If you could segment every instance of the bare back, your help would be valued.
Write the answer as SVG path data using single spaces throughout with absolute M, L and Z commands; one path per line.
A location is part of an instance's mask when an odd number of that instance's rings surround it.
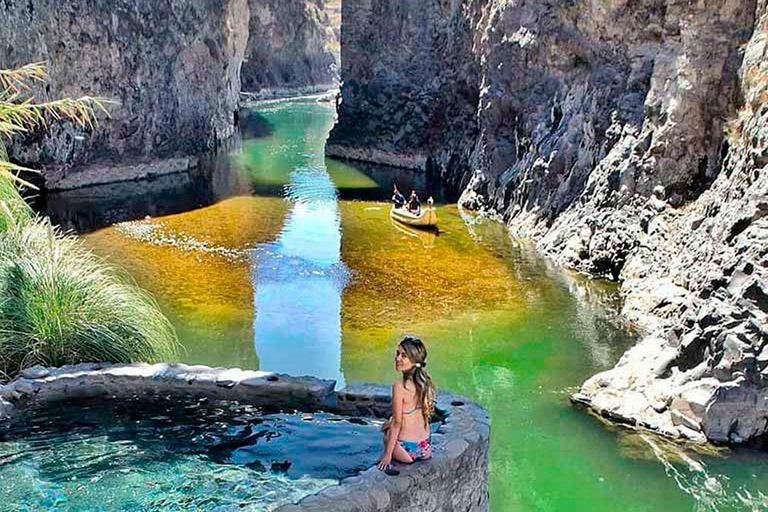
M 395 386 L 401 386 L 403 391 L 403 398 L 401 420 L 401 429 L 398 438 L 404 441 L 420 441 L 429 437 L 429 429 L 425 422 L 423 410 L 421 406 L 417 401 L 415 388 L 412 382 L 406 382 L 405 384 L 396 382 Z

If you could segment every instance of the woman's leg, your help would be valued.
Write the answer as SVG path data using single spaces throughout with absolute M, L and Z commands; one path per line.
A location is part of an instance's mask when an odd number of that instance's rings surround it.
M 414 462 L 413 458 L 410 455 L 402 446 L 399 442 L 396 442 L 392 457 L 394 460 L 403 463 L 409 464 Z M 392 430 L 388 428 L 383 431 L 383 442 L 384 450 L 386 450 Z
M 397 442 L 394 449 L 393 454 L 393 459 L 399 462 L 403 463 L 410 464 L 414 462 L 414 460 L 411 456 L 402 446 L 399 442 Z

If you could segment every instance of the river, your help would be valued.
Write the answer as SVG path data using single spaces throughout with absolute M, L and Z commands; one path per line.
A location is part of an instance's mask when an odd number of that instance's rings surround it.
M 511 239 L 500 224 L 465 214 L 454 205 L 455 197 L 425 176 L 395 169 L 350 164 L 324 158 L 324 143 L 335 117 L 333 105 L 308 99 L 263 104 L 248 115 L 243 140 L 193 173 L 157 179 L 149 183 L 99 187 L 46 197 L 43 206 L 57 221 L 80 232 L 85 244 L 123 269 L 152 294 L 175 327 L 184 349 L 181 362 L 267 370 L 335 379 L 339 387 L 350 381 L 393 382 L 393 351 L 404 334 L 420 335 L 429 349 L 428 367 L 439 388 L 470 396 L 487 408 L 492 419 L 490 505 L 493 511 L 543 510 L 550 511 L 765 510 L 768 506 L 768 457 L 760 451 L 708 447 L 702 450 L 672 444 L 655 435 L 612 426 L 571 405 L 568 398 L 588 376 L 612 366 L 637 337 L 620 317 L 621 300 L 617 286 L 558 270 L 526 241 Z M 395 180 L 406 193 L 412 189 L 437 198 L 440 234 L 413 231 L 389 221 L 387 200 Z

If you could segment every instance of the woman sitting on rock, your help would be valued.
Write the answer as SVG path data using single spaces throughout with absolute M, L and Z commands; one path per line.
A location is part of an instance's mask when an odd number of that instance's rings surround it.
M 399 343 L 395 357 L 395 369 L 402 372 L 402 382 L 394 383 L 392 389 L 392 417 L 383 425 L 384 437 L 384 453 L 378 465 L 381 470 L 388 470 L 393 459 L 398 462 L 409 464 L 419 460 L 429 459 L 432 455 L 430 436 L 429 420 L 433 413 L 436 393 L 431 377 L 425 368 L 427 355 L 426 347 L 420 339 L 408 336 Z

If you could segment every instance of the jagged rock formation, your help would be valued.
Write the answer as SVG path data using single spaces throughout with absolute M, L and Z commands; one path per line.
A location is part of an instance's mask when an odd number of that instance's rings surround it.
M 768 428 L 768 47 L 768 3 L 759 1 L 752 36 L 745 47 L 736 85 L 741 94 L 730 115 L 718 162 L 719 170 L 712 184 L 695 199 L 675 209 L 657 196 L 648 199 L 644 211 L 648 221 L 629 252 L 620 274 L 627 299 L 625 310 L 648 326 L 651 335 L 624 356 L 615 369 L 596 376 L 584 384 L 580 398 L 599 411 L 650 426 L 664 432 L 696 438 L 702 433 L 711 440 L 738 442 L 767 434 Z M 702 110 L 711 99 L 702 95 L 699 105 Z M 559 250 L 556 242 L 550 250 Z
M 647 330 L 647 338 L 623 357 L 615 369 L 591 378 L 575 398 L 611 418 L 646 426 L 673 436 L 736 442 L 768 433 L 768 35 L 767 0 L 640 0 L 563 0 L 397 1 L 345 0 L 342 33 L 342 106 L 327 149 L 333 154 L 431 170 L 464 187 L 462 205 L 499 215 L 513 235 L 531 238 L 560 264 L 599 276 L 621 280 L 626 299 L 624 314 Z
M 338 85 L 340 0 L 249 0 L 250 13 L 249 38 L 241 76 L 243 91 L 260 95 L 277 95 L 291 91 L 303 91 L 326 90 Z
M 145 160 L 168 159 L 207 151 L 234 133 L 240 81 L 240 69 L 247 42 L 249 13 L 247 0 L 193 0 L 181 2 L 174 0 L 94 0 L 85 5 L 77 0 L 3 0 L 0 4 L 0 67 L 9 68 L 33 62 L 48 61 L 51 80 L 48 85 L 34 92 L 37 98 L 53 99 L 89 95 L 115 99 L 121 104 L 110 109 L 112 119 L 104 119 L 95 131 L 80 130 L 65 122 L 25 140 L 18 140 L 11 149 L 11 158 L 31 166 L 45 166 L 45 184 L 52 188 L 103 180 L 106 175 L 112 181 L 133 178 L 129 167 L 123 168 L 111 164 L 135 164 Z M 185 165 L 183 159 L 169 166 L 172 170 Z

